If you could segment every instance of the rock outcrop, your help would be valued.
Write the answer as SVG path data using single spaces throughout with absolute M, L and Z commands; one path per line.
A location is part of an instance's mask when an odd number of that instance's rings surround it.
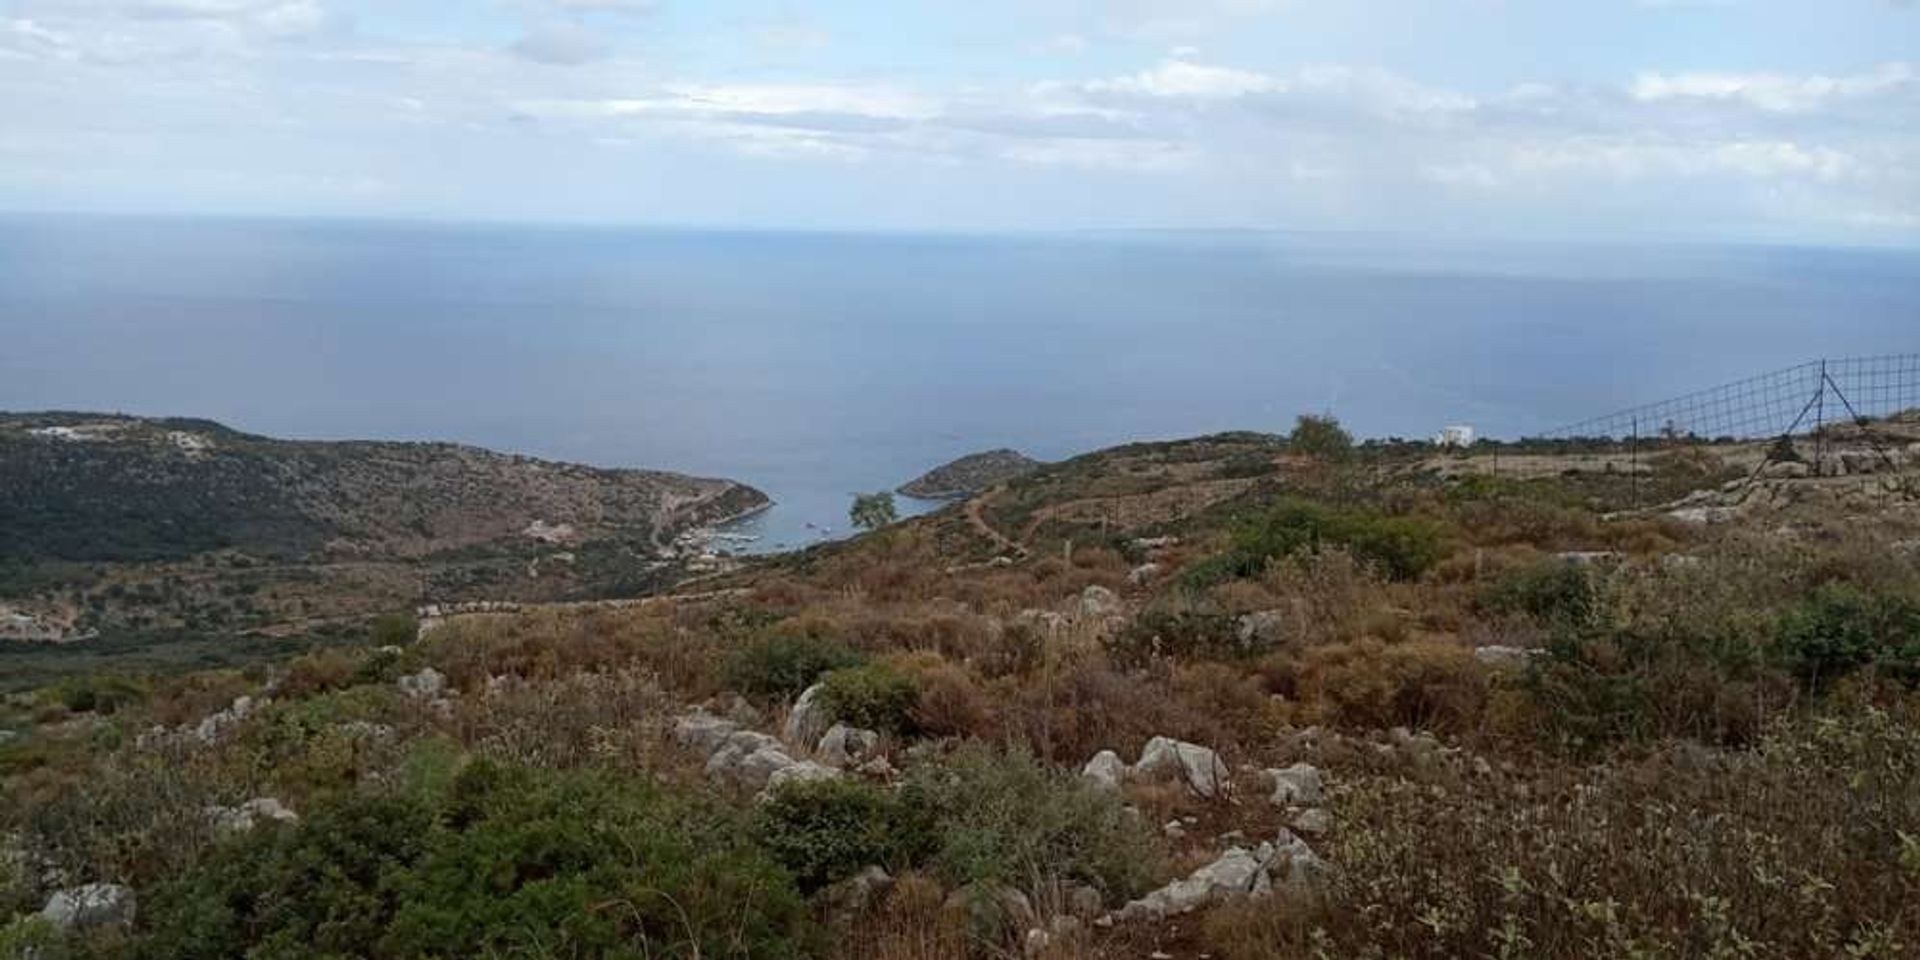
M 1230 772 L 1216 752 L 1206 747 L 1165 737 L 1155 737 L 1147 743 L 1133 769 L 1136 775 L 1150 778 L 1179 780 L 1199 797 L 1212 798 L 1222 795 L 1230 786 Z
M 134 891 L 127 887 L 108 883 L 94 883 L 54 893 L 41 912 L 40 917 L 57 930 L 65 932 L 131 927 L 136 917 L 137 903 Z
M 1000 449 L 968 455 L 947 463 L 898 488 L 898 493 L 918 499 L 954 499 L 967 497 L 1031 472 L 1044 464 L 1010 449 Z

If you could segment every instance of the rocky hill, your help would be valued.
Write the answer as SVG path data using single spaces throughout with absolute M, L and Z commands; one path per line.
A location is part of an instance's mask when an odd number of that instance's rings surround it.
M 763 493 L 735 482 L 653 471 L 601 469 L 502 454 L 467 446 L 432 443 L 287 441 L 244 434 L 211 422 L 73 414 L 0 415 L 0 525 L 10 533 L 0 544 L 0 557 L 81 561 L 133 561 L 181 558 L 221 548 L 280 558 L 418 556 L 501 541 L 530 540 L 566 544 L 614 537 L 664 547 L 680 530 L 746 513 L 768 503 Z
M 299 630 L 316 621 L 410 608 L 417 603 L 471 599 L 557 599 L 636 591 L 667 580 L 700 550 L 675 541 L 690 531 L 761 509 L 770 502 L 762 492 L 736 482 L 655 471 L 605 469 L 545 461 L 445 443 L 289 441 L 245 434 L 208 421 L 74 413 L 0 414 L 0 627 L 0 638 L 49 640 L 155 631 Z
M 898 488 L 899 494 L 922 499 L 951 499 L 969 496 L 1033 471 L 1044 465 L 1016 451 L 1008 449 L 997 449 L 965 456 L 941 466 Z

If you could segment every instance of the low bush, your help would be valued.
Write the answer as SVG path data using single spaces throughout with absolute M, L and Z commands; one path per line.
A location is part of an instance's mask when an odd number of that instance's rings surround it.
M 1391 645 L 1376 639 L 1364 639 L 1351 643 L 1322 646 L 1308 650 L 1297 666 L 1298 676 L 1291 682 L 1305 705 L 1324 714 L 1325 719 L 1347 725 L 1378 729 L 1398 726 L 1441 731 L 1467 731 L 1477 726 L 1487 701 L 1489 682 L 1487 671 L 1475 661 L 1470 650 L 1456 643 L 1417 641 Z
M 815 632 L 778 627 L 750 641 L 733 655 L 726 668 L 727 681 L 740 692 L 766 699 L 791 700 L 830 671 L 856 666 L 864 660 L 858 653 L 839 641 Z
M 821 679 L 820 700 L 836 720 L 858 727 L 894 733 L 911 732 L 915 726 L 913 718 L 921 694 L 917 676 L 891 662 L 881 661 L 832 671 Z
M 1904 598 L 1870 594 L 1851 587 L 1832 585 L 1822 588 L 1780 619 L 1774 650 L 1776 657 L 1813 692 L 1823 690 L 1840 677 L 1858 668 L 1871 667 L 1883 675 L 1911 685 L 1920 680 L 1920 606 Z
M 1306 500 L 1289 497 L 1240 525 L 1226 554 L 1191 566 L 1185 576 L 1190 584 L 1205 586 L 1229 578 L 1259 577 L 1271 560 L 1314 554 L 1328 547 L 1341 547 L 1391 580 L 1416 580 L 1445 555 L 1443 528 L 1433 521 L 1411 516 L 1385 516 L 1369 512 L 1337 510 Z
M 1477 603 L 1483 611 L 1496 614 L 1524 614 L 1543 624 L 1581 626 L 1592 623 L 1601 612 L 1599 592 L 1589 568 L 1583 565 L 1564 561 L 1548 561 L 1506 572 L 1481 592 Z
M 1841 717 L 1801 719 L 1773 729 L 1748 751 L 1707 755 L 1685 748 L 1639 759 L 1502 776 L 1501 785 L 1442 790 L 1400 775 L 1355 777 L 1340 798 L 1341 828 L 1320 848 L 1335 870 L 1322 910 L 1297 915 L 1224 913 L 1206 925 L 1207 947 L 1229 960 L 1276 960 L 1283 957 L 1907 957 L 1920 939 L 1920 744 L 1911 721 L 1859 709 Z
M 71 713 L 95 713 L 101 715 L 111 715 L 126 707 L 142 703 L 149 692 L 145 683 L 125 677 L 107 675 L 74 677 L 63 680 L 47 691 L 47 697 Z
M 804 892 L 810 893 L 876 864 L 895 872 L 922 861 L 931 849 L 931 826 L 925 811 L 904 802 L 897 793 L 857 780 L 835 779 L 787 783 L 776 790 L 754 811 L 753 828 L 756 841 L 792 874 Z
M 1542 658 L 1537 659 L 1522 682 L 1539 715 L 1538 731 L 1549 746 L 1574 754 L 1591 754 L 1616 743 L 1684 736 L 1708 743 L 1736 745 L 1752 742 L 1763 730 L 1766 720 L 1796 700 L 1790 679 L 1763 663 L 1760 650 L 1737 635 L 1669 630 L 1614 629 L 1558 630 Z
M 1163 854 L 1119 798 L 1091 787 L 1073 773 L 1057 769 L 1025 752 L 997 753 L 981 745 L 968 745 L 940 764 L 916 768 L 906 790 L 907 802 L 927 811 L 934 818 L 931 866 L 952 887 L 1009 885 L 1033 893 L 1070 883 L 1087 883 L 1111 900 L 1135 895 L 1151 885 Z
M 1106 651 L 1117 665 L 1139 666 L 1159 658 L 1210 660 L 1231 659 L 1263 652 L 1240 642 L 1237 619 L 1226 615 L 1188 610 L 1157 610 L 1143 613 L 1105 640 Z
M 134 956 L 182 958 L 364 956 L 403 958 L 449 956 L 785 957 L 800 954 L 809 934 L 803 903 L 786 872 L 746 840 L 738 824 L 645 784 L 598 774 L 558 774 L 479 761 L 464 768 L 444 790 L 348 795 L 312 811 L 298 825 L 258 830 L 223 846 L 185 875 L 162 886 L 142 909 L 148 918 Z

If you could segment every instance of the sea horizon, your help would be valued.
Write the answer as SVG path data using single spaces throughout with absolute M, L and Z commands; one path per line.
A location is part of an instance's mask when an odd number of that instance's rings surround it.
M 286 438 L 450 441 L 556 460 L 727 477 L 764 489 L 780 506 L 744 524 L 760 549 L 795 547 L 847 532 L 845 509 L 855 493 L 893 488 L 956 456 L 1002 446 L 1050 461 L 1124 442 L 1240 430 L 1284 432 L 1299 412 L 1332 412 L 1362 436 L 1424 437 L 1457 422 L 1490 436 L 1519 436 L 1822 356 L 1902 352 L 1914 347 L 1912 303 L 1920 301 L 1920 254 L 1900 249 L 1730 243 L 1562 242 L 1323 231 L 844 232 L 317 219 L 0 214 L 0 331 L 14 348 L 0 358 L 0 408 L 81 410 L 214 419 L 236 429 Z

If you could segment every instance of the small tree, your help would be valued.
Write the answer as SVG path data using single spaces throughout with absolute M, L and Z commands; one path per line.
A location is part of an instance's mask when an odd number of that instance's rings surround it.
M 1320 415 L 1304 414 L 1298 417 L 1295 427 L 1289 437 L 1289 444 L 1294 451 L 1321 459 L 1337 461 L 1346 459 L 1351 452 L 1353 443 L 1352 437 L 1331 414 Z
M 898 516 L 894 498 L 891 492 L 882 492 L 856 495 L 849 512 L 850 521 L 856 527 L 870 531 L 879 529 L 896 522 Z

